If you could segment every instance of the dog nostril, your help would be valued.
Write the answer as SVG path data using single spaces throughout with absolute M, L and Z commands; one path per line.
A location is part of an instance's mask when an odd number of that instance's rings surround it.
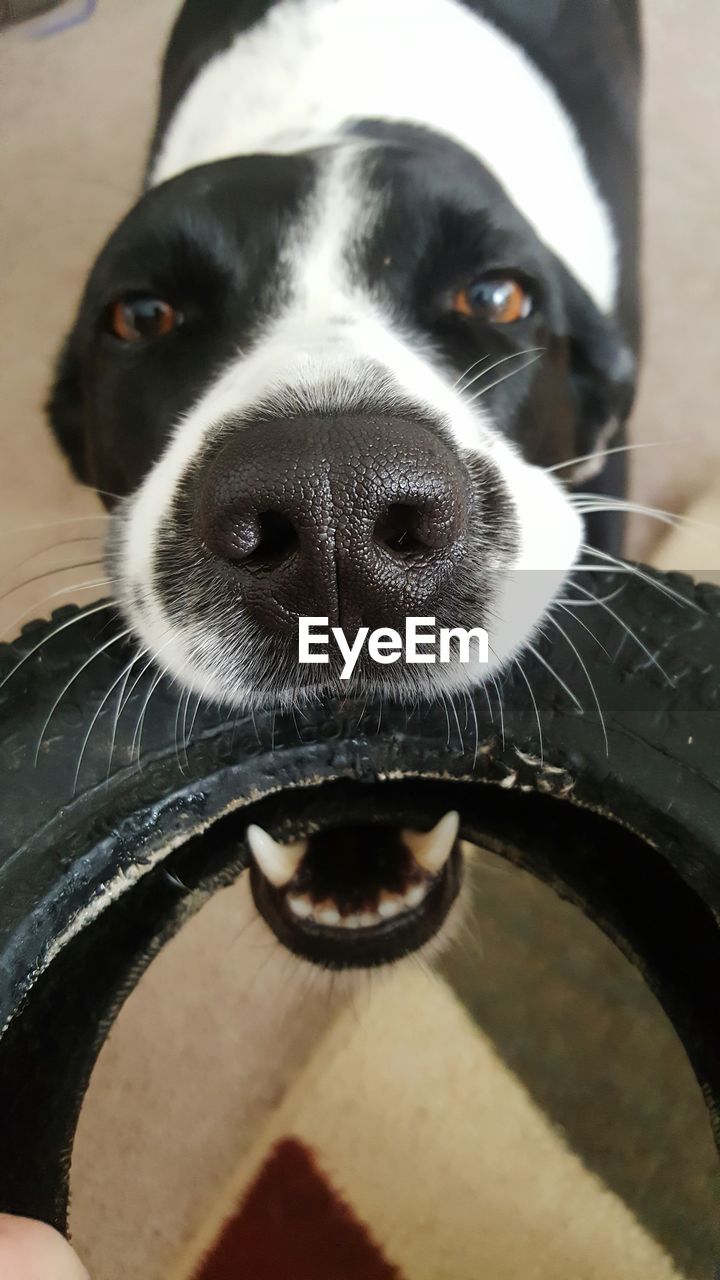
M 209 537 L 209 542 L 215 553 L 231 563 L 253 570 L 260 571 L 275 569 L 292 557 L 299 545 L 299 537 L 295 524 L 285 515 L 273 509 L 249 516 L 231 515 L 220 521 Z
M 272 569 L 291 557 L 299 545 L 298 533 L 290 518 L 277 511 L 269 510 L 259 514 L 257 518 L 257 532 L 255 546 L 244 556 L 244 563 L 249 567 L 260 569 Z
M 428 550 L 428 543 L 422 535 L 422 527 L 426 522 L 426 515 L 418 508 L 406 503 L 394 503 L 388 506 L 376 522 L 373 533 L 374 541 L 397 556 L 410 558 Z

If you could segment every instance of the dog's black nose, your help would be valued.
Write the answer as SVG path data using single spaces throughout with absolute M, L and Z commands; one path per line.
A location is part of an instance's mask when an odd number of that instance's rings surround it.
M 200 534 L 207 548 L 230 567 L 238 588 L 238 601 L 264 628 L 274 631 L 296 627 L 299 615 L 322 615 L 346 629 L 401 625 L 406 617 L 433 613 L 465 550 L 469 503 L 469 485 L 461 462 L 431 428 L 402 419 L 349 416 L 341 418 L 295 419 L 240 425 L 202 474 L 196 511 Z

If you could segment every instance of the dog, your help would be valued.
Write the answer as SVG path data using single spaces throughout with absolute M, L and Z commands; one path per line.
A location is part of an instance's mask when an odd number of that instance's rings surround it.
M 612 557 L 621 549 L 626 434 L 639 350 L 637 117 L 641 55 L 638 11 L 629 0 L 215 0 L 186 0 L 170 37 L 143 193 L 100 252 L 61 355 L 49 404 L 49 422 L 77 477 L 106 495 L 112 514 L 108 557 L 117 599 L 131 629 L 156 662 L 190 691 L 242 708 L 348 693 L 337 664 L 298 665 L 298 619 L 316 614 L 351 635 L 361 627 L 401 629 L 408 617 L 432 617 L 440 627 L 487 629 L 493 674 L 523 648 L 551 607 L 586 544 Z M 313 841 L 283 847 L 258 828 L 249 834 L 257 864 L 295 932 L 325 928 L 342 947 L 364 930 L 386 931 L 381 956 L 410 946 L 406 919 L 420 919 L 457 847 L 457 823 L 447 814 L 434 833 L 386 833 L 389 851 L 406 869 L 389 885 L 357 886 L 357 838 L 341 891 L 317 901 L 308 872 Z M 470 663 L 379 665 L 363 653 L 352 671 L 351 691 L 402 699 L 462 689 L 482 677 Z

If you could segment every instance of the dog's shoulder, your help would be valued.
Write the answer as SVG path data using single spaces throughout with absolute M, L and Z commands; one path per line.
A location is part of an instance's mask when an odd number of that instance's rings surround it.
M 640 53 L 640 26 L 637 0 L 541 0 L 451 0 L 487 20 L 517 43 L 550 81 L 582 134 L 592 135 L 592 119 L 624 116 L 626 128 L 634 126 L 637 106 Z M 164 60 L 156 137 L 161 137 L 172 112 L 204 65 L 281 4 L 283 0 L 185 0 L 171 33 Z M 408 6 L 408 23 L 411 27 L 417 15 Z
M 639 159 L 639 127 L 642 48 L 639 0 L 518 0 L 458 0 L 464 6 L 501 29 L 529 57 L 550 84 L 574 126 L 600 194 L 611 212 L 618 243 L 620 287 L 619 308 L 626 332 L 635 345 L 640 338 L 635 278 L 638 255 Z
M 173 111 L 199 73 L 209 60 L 228 47 L 237 36 L 261 21 L 276 4 L 278 0 L 185 0 L 172 29 L 164 56 L 157 119 L 151 150 L 151 162 Z
M 617 175 L 635 166 L 641 68 L 641 42 L 638 0 L 535 0 L 530 4 L 525 0 L 459 0 L 464 6 L 492 23 L 518 44 L 550 83 L 574 123 L 608 204 L 619 184 Z

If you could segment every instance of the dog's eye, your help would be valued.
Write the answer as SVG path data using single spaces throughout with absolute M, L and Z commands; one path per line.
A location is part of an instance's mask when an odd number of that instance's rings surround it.
M 119 299 L 110 307 L 108 325 L 110 332 L 116 337 L 127 343 L 158 338 L 167 335 L 180 323 L 181 316 L 168 302 L 150 295 L 133 295 Z
M 487 275 L 476 280 L 471 285 L 456 292 L 452 300 L 452 310 L 463 315 L 483 319 L 492 324 L 511 324 L 530 315 L 533 305 L 531 295 L 520 280 L 513 276 Z

